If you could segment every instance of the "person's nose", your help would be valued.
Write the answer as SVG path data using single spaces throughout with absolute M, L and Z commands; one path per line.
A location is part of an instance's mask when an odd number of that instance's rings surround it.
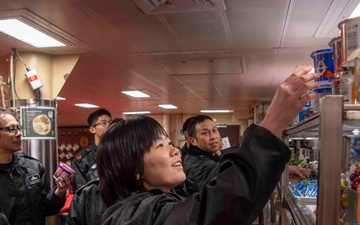
M 22 130 L 20 128 L 15 134 L 15 136 L 22 136 Z
M 180 154 L 180 149 L 178 147 L 172 146 L 171 154 L 174 156 L 180 155 L 181 153 Z
M 22 129 L 20 128 L 18 128 L 15 134 L 17 136 L 21 136 L 22 134 Z
M 215 133 L 210 131 L 209 139 L 212 140 L 216 138 L 216 137 Z

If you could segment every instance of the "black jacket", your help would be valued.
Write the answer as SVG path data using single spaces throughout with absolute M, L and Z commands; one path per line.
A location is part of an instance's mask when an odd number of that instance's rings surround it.
M 183 146 L 182 148 L 181 146 L 181 158 L 183 162 L 184 160 L 184 159 L 188 153 L 189 149 L 186 144 L 186 142 Z
M 184 171 L 186 175 L 186 179 L 184 183 L 179 186 L 175 188 L 176 192 L 183 195 L 183 196 L 187 196 L 191 195 L 196 192 L 199 192 L 204 185 L 210 182 L 213 178 L 217 176 L 219 172 L 219 165 L 220 157 L 217 155 L 213 155 L 201 149 L 196 146 L 190 145 L 188 153 L 183 161 L 183 165 Z
M 57 197 L 50 188 L 46 176 L 45 169 L 39 161 L 22 153 L 13 153 L 13 160 L 14 168 L 11 173 L 4 169 L 0 169 L 0 207 L 7 217 L 11 225 L 45 225 L 45 216 L 56 215 L 65 204 L 66 197 Z
M 182 197 L 174 193 L 164 193 L 155 190 L 136 194 L 109 207 L 102 217 L 101 225 L 118 225 L 123 224 L 140 225 L 175 225 L 179 224 L 184 225 L 211 225 L 224 224 L 228 225 L 235 224 L 247 225 L 252 223 L 263 209 L 280 178 L 286 164 L 290 158 L 290 151 L 283 141 L 279 139 L 267 130 L 256 125 L 251 125 L 244 134 L 241 147 L 234 147 L 221 156 L 218 176 L 202 188 L 200 192 L 194 194 L 187 198 Z
M 71 165 L 72 167 L 76 172 L 74 182 L 74 190 L 76 190 L 80 188 L 80 187 L 84 185 L 91 180 L 88 180 L 87 177 L 92 177 L 88 175 L 89 171 L 91 168 L 96 162 L 96 158 L 97 146 L 93 142 L 90 146 L 83 150 L 75 156 L 73 160 Z
M 1 210 L 0 208 L 0 225 L 9 225 L 9 224 L 8 220 L 6 216 Z
M 70 208 L 68 215 L 66 225 L 98 225 L 102 215 L 107 208 L 101 199 L 99 190 L 99 180 L 98 178 L 86 184 L 76 191 L 71 203 Z

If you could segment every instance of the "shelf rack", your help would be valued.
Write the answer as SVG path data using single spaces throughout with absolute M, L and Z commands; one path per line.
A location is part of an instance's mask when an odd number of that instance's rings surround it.
M 343 97 L 340 95 L 329 95 L 320 99 L 320 109 L 318 114 L 295 125 L 290 127 L 284 131 L 283 136 L 284 141 L 288 143 L 290 139 L 298 139 L 319 138 L 319 159 L 318 182 L 317 213 L 316 220 L 311 219 L 303 208 L 305 204 L 299 204 L 294 197 L 290 195 L 288 188 L 289 183 L 288 176 L 288 169 L 286 168 L 281 180 L 280 185 L 282 203 L 283 207 L 281 213 L 281 225 L 289 225 L 291 220 L 298 225 L 321 225 L 338 224 L 340 216 L 340 175 L 345 163 L 341 160 L 348 155 L 347 151 L 348 147 L 344 139 L 354 136 L 353 129 L 360 129 L 360 105 L 343 104 Z

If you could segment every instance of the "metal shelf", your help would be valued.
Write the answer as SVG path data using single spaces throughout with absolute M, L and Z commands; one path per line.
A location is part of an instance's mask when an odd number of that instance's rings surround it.
M 284 135 L 290 137 L 294 139 L 297 138 L 301 138 L 305 139 L 309 137 L 318 138 L 319 134 L 319 130 L 320 118 L 319 114 L 316 114 L 311 117 L 300 122 L 290 127 L 284 131 Z M 360 129 L 360 105 L 348 104 L 343 105 L 343 122 L 342 126 L 343 136 L 354 136 L 353 129 Z M 332 110 L 337 110 L 336 105 L 334 105 Z M 327 122 L 332 123 L 332 120 Z
M 304 205 L 298 202 L 291 196 L 287 190 L 282 191 L 283 206 L 290 211 L 293 221 L 298 225 L 308 224 L 315 225 L 313 224 L 322 225 L 337 224 L 340 214 L 339 205 L 341 163 L 343 144 L 343 136 L 354 136 L 353 129 L 360 129 L 360 105 L 353 105 L 343 104 L 343 97 L 340 95 L 329 95 L 320 99 L 320 113 L 285 130 L 283 134 L 285 140 L 296 138 L 319 138 L 319 167 L 318 186 L 317 209 L 317 221 L 312 221 L 306 214 L 306 210 L 303 211 Z M 281 180 L 283 189 L 288 186 L 288 175 L 286 170 Z M 282 225 L 289 224 L 288 214 L 282 212 L 282 217 L 281 221 Z
M 292 217 L 287 219 L 289 220 L 293 219 L 296 224 L 307 225 L 315 225 L 315 221 L 312 217 L 310 213 L 306 207 L 306 205 L 302 203 L 296 202 L 294 198 L 289 196 L 285 198 L 285 208 L 288 209 Z

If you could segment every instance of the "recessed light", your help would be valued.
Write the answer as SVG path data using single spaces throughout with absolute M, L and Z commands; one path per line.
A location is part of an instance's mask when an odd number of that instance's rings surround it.
M 56 100 L 65 100 L 67 99 L 59 96 L 58 97 L 57 95 Z
M 149 95 L 144 93 L 140 91 L 122 91 L 122 93 L 133 97 L 141 98 L 145 98 L 150 97 Z
M 135 112 L 123 112 L 124 115 L 128 115 L 143 114 L 148 114 L 152 112 L 149 111 L 139 111 Z
M 79 107 L 90 108 L 99 108 L 99 106 L 87 103 L 77 103 L 79 104 L 74 104 Z
M 7 19 L 3 20 L 0 20 L 0 32 L 2 32 L 6 34 L 19 40 L 29 44 L 37 48 L 56 47 L 61 47 L 66 46 L 64 43 L 60 42 L 53 38 L 20 21 L 16 19 Z
M 177 109 L 177 107 L 173 105 L 169 104 L 161 104 L 159 105 L 158 106 L 165 109 Z
M 231 110 L 202 110 L 199 112 L 204 113 L 229 113 L 234 111 Z

